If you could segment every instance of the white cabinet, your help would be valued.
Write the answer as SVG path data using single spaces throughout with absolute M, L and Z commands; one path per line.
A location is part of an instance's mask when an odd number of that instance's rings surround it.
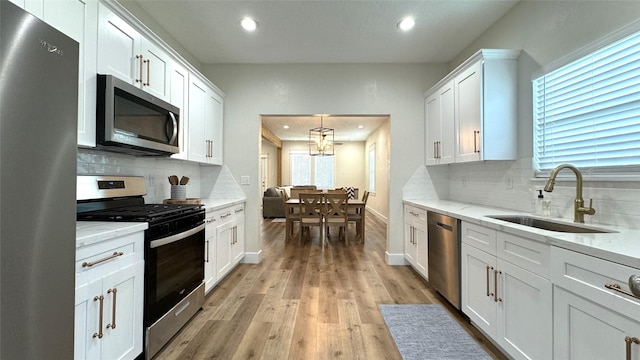
M 44 6 L 45 0 L 8 0 L 23 9 L 42 20 L 43 20 Z
M 77 142 L 79 146 L 96 147 L 96 130 L 95 126 L 96 118 L 96 90 L 97 72 L 96 68 L 97 58 L 97 28 L 98 6 L 97 0 L 60 0 L 56 1 L 45 1 L 43 8 L 43 20 L 79 43 L 79 67 L 78 90 L 78 137 Z
M 428 248 L 427 225 L 427 214 L 426 210 L 407 205 L 405 205 L 404 224 L 404 244 L 405 258 L 424 278 L 428 280 Z
M 476 326 L 491 338 L 511 356 L 517 359 L 552 359 L 552 286 L 550 281 L 543 276 L 548 273 L 549 251 L 548 245 L 489 229 L 473 224 L 462 222 L 461 272 L 461 282 L 462 310 Z
M 135 359 L 142 351 L 143 329 L 144 263 L 144 232 L 134 234 L 81 247 L 76 250 L 76 283 L 74 359 Z
M 426 165 L 443 164 L 452 163 L 454 159 L 454 96 L 453 81 L 448 81 L 441 86 L 433 90 L 431 94 L 425 99 L 425 114 L 426 118 L 425 130 L 426 148 Z
M 207 214 L 206 223 L 205 276 L 205 291 L 207 293 L 235 267 L 243 258 L 245 254 L 244 221 L 244 204 L 240 204 L 220 209 Z
M 171 67 L 170 94 L 170 103 L 180 109 L 180 123 L 178 135 L 178 141 L 180 149 L 180 153 L 172 155 L 171 158 L 185 160 L 188 158 L 188 142 L 189 114 L 188 110 L 189 96 L 189 74 L 187 70 L 176 62 L 173 62 Z
M 430 165 L 454 162 L 458 163 L 474 161 L 495 160 L 517 160 L 517 63 L 520 50 L 502 50 L 482 49 L 472 56 L 425 93 L 426 164 Z
M 221 165 L 223 157 L 222 151 L 223 125 L 223 99 L 221 95 L 209 86 L 199 79 L 195 77 L 190 77 L 189 84 L 189 133 L 188 160 L 209 164 Z
M 98 59 L 97 68 L 99 73 L 113 75 L 142 89 L 165 101 L 170 101 L 171 57 L 143 36 L 132 26 L 103 4 L 99 4 L 98 19 Z
M 552 246 L 551 253 L 551 277 L 554 284 L 554 354 L 556 359 L 578 359 L 582 360 L 599 359 L 640 359 L 640 344 L 635 342 L 640 339 L 640 299 L 609 288 L 617 286 L 622 290 L 628 292 L 628 277 L 634 274 L 640 274 L 640 270 Z

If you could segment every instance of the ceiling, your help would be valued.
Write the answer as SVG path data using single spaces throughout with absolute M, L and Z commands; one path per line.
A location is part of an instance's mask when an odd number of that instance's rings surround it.
M 357 141 L 366 141 L 368 137 L 387 121 L 389 120 L 389 115 L 383 115 L 354 116 L 346 115 L 330 115 L 322 117 L 322 123 L 323 127 L 334 129 L 334 137 L 336 142 Z M 321 115 L 262 115 L 262 124 L 268 128 L 279 137 L 282 141 L 308 141 L 309 129 L 319 127 L 321 122 Z M 286 124 L 289 128 L 287 129 L 283 128 Z
M 518 0 L 461 0 L 385 1 L 279 0 L 242 1 L 218 0 L 118 0 L 134 13 L 144 11 L 143 17 L 150 17 L 202 64 L 329 63 L 448 63 L 516 4 Z M 336 141 L 362 141 L 389 118 L 385 116 L 338 116 L 325 119 L 325 126 L 335 129 Z M 307 140 L 309 128 L 319 126 L 319 121 L 308 116 L 263 116 L 263 123 L 283 140 Z M 397 27 L 397 23 L 406 16 L 414 16 L 416 25 L 410 32 L 402 32 Z M 257 30 L 251 33 L 245 32 L 240 25 L 241 18 L 251 16 L 258 22 Z M 285 124 L 290 126 L 289 130 L 282 129 Z M 365 129 L 357 129 L 357 125 L 364 125 Z

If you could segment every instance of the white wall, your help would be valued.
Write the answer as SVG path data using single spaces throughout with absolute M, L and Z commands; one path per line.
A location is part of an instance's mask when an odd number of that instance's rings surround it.
M 519 129 L 518 136 L 520 160 L 509 162 L 490 162 L 468 165 L 452 165 L 450 169 L 450 199 L 525 211 L 530 211 L 530 202 L 536 190 L 544 188 L 544 179 L 533 181 L 532 158 L 532 101 L 531 74 L 544 66 L 613 32 L 630 23 L 640 21 L 640 4 L 636 1 L 522 1 L 483 34 L 450 64 L 451 69 L 480 48 L 517 48 L 523 50 L 519 63 Z M 597 215 L 585 217 L 585 222 L 625 226 L 635 228 L 640 227 L 640 181 L 630 182 L 586 182 L 583 195 L 586 201 L 592 197 Z M 575 181 L 557 183 L 553 193 L 545 193 L 545 198 L 552 200 L 552 216 L 573 219 L 573 201 L 575 193 Z
M 389 167 L 391 146 L 390 141 L 391 136 L 390 131 L 390 121 L 387 121 L 367 139 L 365 149 L 364 159 L 366 178 L 366 189 L 369 189 L 369 150 L 371 146 L 375 146 L 376 150 L 375 179 L 375 191 L 370 194 L 367 203 L 367 208 L 383 220 L 388 220 L 389 214 Z M 420 147 L 415 153 L 421 158 L 424 153 Z
M 402 187 L 420 164 L 424 164 L 423 137 L 424 117 L 422 93 L 446 74 L 446 65 L 405 64 L 284 64 L 280 65 L 206 65 L 203 70 L 205 75 L 227 94 L 225 101 L 225 162 L 237 180 L 242 175 L 248 175 L 255 179 L 258 175 L 260 135 L 260 114 L 302 114 L 325 113 L 348 114 L 390 114 L 391 152 L 389 175 L 389 199 L 388 254 L 403 254 L 402 199 Z M 260 248 L 260 200 L 259 185 L 255 182 L 243 188 L 247 196 L 247 216 L 246 220 L 247 252 L 257 252 Z

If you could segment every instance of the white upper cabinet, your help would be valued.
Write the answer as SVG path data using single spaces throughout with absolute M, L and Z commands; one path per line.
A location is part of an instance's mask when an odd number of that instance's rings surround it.
M 189 129 L 188 160 L 209 164 L 221 165 L 223 158 L 223 145 L 222 141 L 223 135 L 223 97 L 215 90 L 197 78 L 191 77 L 189 83 L 189 102 L 188 106 L 189 118 Z
M 188 111 L 189 91 L 189 74 L 187 70 L 176 62 L 171 63 L 170 98 L 170 103 L 180 109 L 180 121 L 178 137 L 180 153 L 172 155 L 171 158 L 186 160 L 188 156 L 188 135 L 189 115 Z
M 102 74 L 111 74 L 144 90 L 165 101 L 170 101 L 170 92 L 171 60 L 170 56 L 141 35 L 137 30 L 104 5 L 100 3 L 99 7 L 98 30 L 98 72 Z
M 484 49 L 479 51 L 448 75 L 425 94 L 426 165 L 491 160 L 514 160 L 518 158 L 517 139 L 517 63 L 520 50 L 496 50 Z

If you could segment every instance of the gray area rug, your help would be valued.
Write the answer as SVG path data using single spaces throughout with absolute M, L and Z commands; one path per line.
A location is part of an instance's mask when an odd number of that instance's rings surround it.
M 404 360 L 469 360 L 492 359 L 483 348 L 457 323 L 441 305 L 433 304 L 410 304 L 406 305 L 380 304 L 378 306 Z

